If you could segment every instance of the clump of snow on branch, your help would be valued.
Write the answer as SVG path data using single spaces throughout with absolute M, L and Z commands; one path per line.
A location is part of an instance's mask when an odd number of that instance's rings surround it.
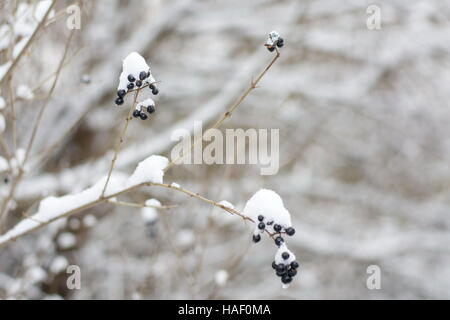
M 130 177 L 127 182 L 127 187 L 129 187 L 148 182 L 159 183 L 163 183 L 164 169 L 168 164 L 169 162 L 167 158 L 162 156 L 152 155 L 139 163 L 134 172 Z
M 34 215 L 21 221 L 4 235 L 0 236 L 0 243 L 8 241 L 33 229 L 63 216 L 69 212 L 83 206 L 98 200 L 102 193 L 102 191 L 106 181 L 106 177 L 104 177 L 93 186 L 79 193 L 58 197 L 51 196 L 44 199 L 40 202 L 38 210 Z M 126 176 L 120 173 L 112 174 L 108 185 L 104 195 L 107 196 L 121 191 L 126 180 Z

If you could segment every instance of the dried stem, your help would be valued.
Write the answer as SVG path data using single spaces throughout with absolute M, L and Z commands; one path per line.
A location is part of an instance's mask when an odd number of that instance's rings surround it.
M 103 198 L 107 187 L 110 180 L 111 176 L 113 170 L 119 153 L 120 153 L 121 147 L 124 141 L 125 137 L 132 115 L 133 111 L 135 108 L 140 90 L 141 89 L 139 89 L 135 91 L 134 99 L 132 104 L 130 107 L 125 123 L 124 127 L 120 135 L 114 151 L 114 155 L 110 165 L 106 181 L 101 194 L 100 198 Z
M 274 57 L 266 67 L 255 80 L 252 80 L 249 87 L 245 91 L 231 106 L 226 112 L 221 115 L 221 117 L 208 129 L 215 129 L 219 128 L 226 119 L 230 117 L 233 113 L 241 104 L 250 93 L 253 90 L 257 88 L 257 85 L 264 76 L 277 60 L 280 56 L 279 50 L 276 48 L 276 53 Z M 203 138 L 203 136 L 193 141 L 189 150 L 170 162 L 163 171 L 166 172 L 176 164 L 180 162 L 183 158 L 190 154 L 192 150 Z

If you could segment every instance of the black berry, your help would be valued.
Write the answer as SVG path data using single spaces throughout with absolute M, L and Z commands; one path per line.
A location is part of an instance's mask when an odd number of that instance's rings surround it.
M 272 264 L 272 268 L 275 269 L 276 269 L 277 265 L 275 261 L 273 261 Z
M 297 272 L 296 269 L 290 269 L 287 274 L 291 277 L 292 277 L 296 276 Z
M 147 78 L 150 77 L 151 73 L 149 70 L 147 73 Z
M 143 71 L 141 73 L 140 71 L 139 78 L 141 80 L 143 80 L 147 78 L 147 72 Z
M 290 227 L 285 230 L 287 235 L 292 236 L 295 234 L 295 229 L 291 227 Z
M 159 92 L 159 90 L 155 87 L 152 91 L 152 93 L 153 95 L 157 95 Z
M 261 239 L 261 237 L 258 233 L 257 235 L 253 235 L 253 241 L 254 243 L 258 243 Z
M 265 224 L 270 225 L 274 224 L 273 223 L 273 221 L 269 221 Z
M 128 89 L 131 90 L 134 88 L 134 83 L 130 82 L 127 86 Z
M 147 114 L 146 114 L 142 112 L 141 111 L 140 115 L 139 115 L 141 120 L 146 120 L 148 118 Z
M 276 273 L 277 276 L 281 277 L 285 275 L 286 275 L 287 271 L 286 270 L 280 271 L 277 270 Z
M 291 268 L 296 269 L 299 267 L 299 263 L 296 261 L 294 261 L 290 263 L 291 267 Z
M 275 223 L 274 227 L 273 227 L 276 232 L 280 232 L 282 229 L 282 227 L 280 225 L 276 224 Z
M 133 115 L 133 117 L 137 118 L 140 117 L 141 112 L 138 110 L 134 110 Z
M 135 79 L 133 75 L 131 74 L 129 75 L 128 76 L 128 81 L 133 82 L 135 81 Z
M 121 98 L 122 98 L 126 95 L 126 91 L 122 89 L 120 90 L 118 90 L 117 95 Z
M 262 222 L 264 220 L 264 216 L 260 215 L 258 216 L 258 220 Z
M 276 238 L 275 239 L 275 243 L 278 247 L 279 246 L 284 242 L 284 239 L 280 236 Z
M 292 276 L 291 278 L 288 274 L 284 274 L 286 275 L 283 275 L 281 280 L 283 284 L 290 284 L 288 283 L 292 282 Z
M 155 111 L 155 107 L 153 105 L 149 105 L 147 108 L 147 112 L 150 114 L 154 113 Z
M 290 256 L 288 252 L 283 252 L 282 254 L 282 258 L 285 260 L 289 259 Z
M 122 105 L 124 102 L 123 98 L 119 97 L 115 100 L 115 103 L 118 105 Z
M 142 81 L 141 80 L 137 80 L 136 82 L 136 86 L 139 87 L 143 86 L 142 85 Z
M 153 91 L 155 88 L 156 87 L 152 84 L 150 84 L 149 87 L 149 89 Z
M 277 42 L 277 46 L 280 48 L 284 46 L 284 39 L 280 37 Z
M 271 46 L 272 47 L 267 47 L 270 52 L 273 52 L 275 49 L 275 47 Z
M 258 225 L 258 229 L 263 230 L 265 229 L 265 224 L 262 222 L 261 221 Z
M 286 266 L 283 264 L 277 264 L 275 269 L 277 270 L 275 271 L 282 273 L 280 272 L 285 272 L 286 270 Z

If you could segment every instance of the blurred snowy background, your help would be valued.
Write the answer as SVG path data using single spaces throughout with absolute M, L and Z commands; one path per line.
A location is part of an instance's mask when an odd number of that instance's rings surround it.
M 300 262 L 300 273 L 289 289 L 283 290 L 271 267 L 275 246 L 266 236 L 258 246 L 251 243 L 251 226 L 234 217 L 181 194 L 149 187 L 125 197 L 139 203 L 153 196 L 165 204 L 178 204 L 177 208 L 159 211 L 158 222 L 151 231 L 141 218 L 140 209 L 103 204 L 50 225 L 0 248 L 0 298 L 129 299 L 215 299 L 367 299 L 450 298 L 450 0 L 382 0 L 374 1 L 330 0 L 252 1 L 220 0 L 138 1 L 100 0 L 82 2 L 81 29 L 73 32 L 67 29 L 65 8 L 75 1 L 57 1 L 49 22 L 35 36 L 30 48 L 0 85 L 6 129 L 1 135 L 3 159 L 18 157 L 10 151 L 26 148 L 38 111 L 45 101 L 66 47 L 66 60 L 38 131 L 25 174 L 12 200 L 2 232 L 33 212 L 43 197 L 81 191 L 106 174 L 112 155 L 111 151 L 127 108 L 113 105 L 123 57 L 136 50 L 149 61 L 154 76 L 161 81 L 155 118 L 147 121 L 132 121 L 127 140 L 118 161 L 118 169 L 131 173 L 137 162 L 152 154 L 168 155 L 173 144 L 170 139 L 173 127 L 185 120 L 190 130 L 194 120 L 213 121 L 241 94 L 250 81 L 273 57 L 263 46 L 269 31 L 278 30 L 286 39 L 281 58 L 233 116 L 224 124 L 224 128 L 280 128 L 280 172 L 274 176 L 260 176 L 258 165 L 194 165 L 175 167 L 164 177 L 166 182 L 174 182 L 218 201 L 226 199 L 241 210 L 251 195 L 263 186 L 279 192 L 292 215 L 297 234 L 288 243 Z M 37 1 L 9 1 L 0 1 L 0 66 L 5 70 L 17 44 L 33 31 L 15 29 L 17 19 L 36 9 Z M 65 269 L 69 263 L 81 267 L 81 290 L 67 290 Z M 367 290 L 367 266 L 378 265 L 381 269 L 381 290 Z M 381 7 L 381 30 L 369 30 L 366 25 L 368 5 Z M 13 179 L 7 165 L 2 167 L 1 197 L 8 195 Z M 13 132 L 12 106 L 16 115 L 16 136 Z

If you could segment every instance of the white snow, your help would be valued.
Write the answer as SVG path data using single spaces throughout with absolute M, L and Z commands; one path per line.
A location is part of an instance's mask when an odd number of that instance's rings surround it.
M 1 113 L 0 115 L 0 133 L 3 133 L 5 130 L 6 126 L 6 122 L 4 117 Z
M 143 207 L 141 210 L 141 216 L 144 221 L 144 222 L 148 223 L 157 220 L 157 212 L 155 208 L 151 207 Z
M 0 156 L 0 172 L 5 171 L 9 169 L 9 165 L 7 160 L 4 158 Z
M 229 208 L 234 209 L 234 205 L 229 202 L 225 200 L 223 200 L 219 202 L 219 204 Z
M 50 265 L 49 269 L 52 273 L 57 274 L 63 271 L 67 268 L 68 264 L 68 260 L 63 256 L 58 256 L 54 258 Z
M 225 285 L 228 280 L 229 276 L 228 272 L 225 270 L 218 270 L 220 271 L 216 272 L 215 277 L 214 276 L 215 281 L 218 286 L 222 286 Z
M 280 37 L 279 33 L 276 31 L 272 31 L 271 33 L 270 31 L 268 38 L 266 42 L 267 45 L 273 46 L 275 43 Z
M 69 249 L 74 248 L 77 242 L 76 236 L 72 233 L 68 232 L 64 232 L 59 235 L 57 239 L 57 243 L 59 248 L 64 250 L 65 249 Z
M 139 163 L 134 172 L 128 180 L 126 186 L 131 187 L 143 183 L 149 182 L 158 183 L 163 183 L 164 169 L 169 163 L 168 159 L 165 157 L 156 155 L 152 155 Z
M 153 99 L 149 98 L 145 100 L 144 101 L 140 102 L 137 104 L 135 109 L 140 110 L 140 112 L 142 108 L 146 108 L 151 105 L 154 106 L 155 106 L 155 103 Z
M 169 185 L 172 187 L 176 188 L 180 188 L 180 185 L 178 183 L 174 182 L 173 182 Z
M 190 246 L 194 243 L 195 239 L 195 235 L 193 231 L 189 229 L 183 229 L 179 231 L 178 231 L 176 235 L 176 241 L 177 245 L 178 245 L 185 248 Z
M 123 70 L 119 78 L 119 83 L 118 90 L 127 90 L 128 79 L 128 75 L 132 74 L 136 79 L 139 79 L 139 73 L 143 71 L 148 72 L 150 69 L 149 65 L 147 64 L 145 60 L 140 54 L 136 52 L 131 52 L 123 61 Z
M 97 219 L 94 215 L 90 214 L 87 214 L 83 219 L 83 224 L 84 226 L 89 228 L 93 227 L 97 223 Z
M 47 275 L 46 272 L 42 268 L 38 266 L 34 266 L 27 270 L 26 274 L 25 275 L 25 279 L 31 283 L 37 283 L 41 282 L 45 280 Z
M 32 100 L 34 97 L 34 95 L 32 91 L 27 85 L 22 84 L 18 86 L 16 93 L 18 97 L 23 99 L 26 100 Z
M 157 220 L 157 211 L 155 207 L 160 207 L 161 203 L 156 199 L 150 199 L 145 202 L 145 205 L 149 207 L 144 207 L 141 210 L 141 216 L 146 223 L 148 223 L 153 222 Z
M 146 206 L 159 207 L 161 207 L 161 203 L 157 199 L 151 198 L 153 199 L 148 199 L 145 203 Z
M 275 259 L 274 259 L 276 264 L 283 264 L 287 265 L 296 260 L 296 256 L 289 250 L 286 244 L 287 243 L 283 243 L 278 249 L 275 255 Z M 285 260 L 282 258 L 282 254 L 285 252 L 289 253 L 290 257 L 286 260 Z
M 274 221 L 274 223 L 286 228 L 291 226 L 291 217 L 289 211 L 285 208 L 282 200 L 280 196 L 275 192 L 271 190 L 265 189 L 261 189 L 252 196 L 247 202 L 243 212 L 245 215 L 251 218 L 256 222 L 258 221 L 258 216 L 263 215 L 267 221 Z
M 57 218 L 74 209 L 95 201 L 100 197 L 106 181 L 106 176 L 93 186 L 79 193 L 58 197 L 51 196 L 43 199 L 40 203 L 37 213 L 30 217 L 21 221 L 6 233 L 0 237 L 0 243 L 3 243 L 39 226 L 40 224 L 49 222 Z M 126 178 L 123 174 L 117 173 L 112 173 L 105 195 L 106 196 L 110 195 L 122 190 Z
M 0 98 L 0 110 L 3 110 L 5 107 L 6 103 L 3 97 L 1 95 Z

